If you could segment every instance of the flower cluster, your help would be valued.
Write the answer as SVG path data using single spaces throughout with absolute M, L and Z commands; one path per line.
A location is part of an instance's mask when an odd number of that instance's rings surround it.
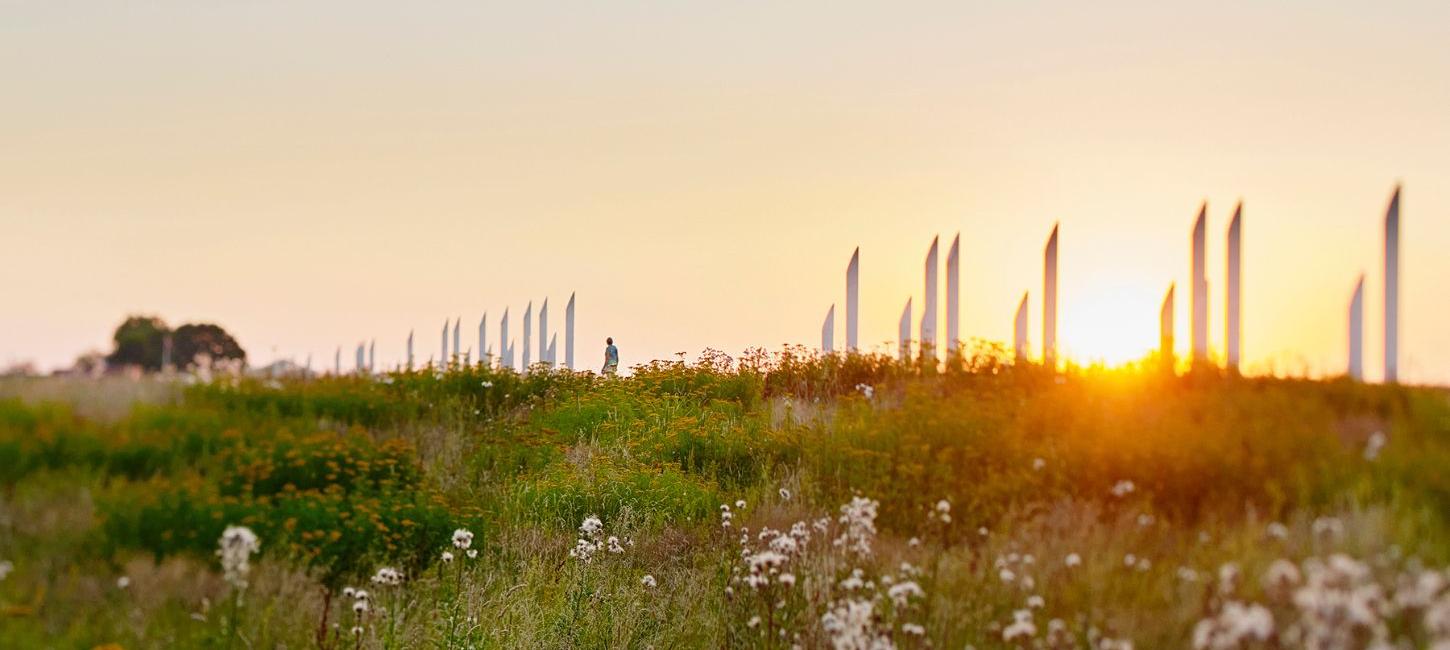
M 370 579 L 373 584 L 381 586 L 396 586 L 401 584 L 404 578 L 403 574 L 400 570 L 390 567 L 380 567 Z
M 1136 487 L 1132 480 L 1120 480 L 1111 488 L 1110 492 L 1114 497 L 1121 498 L 1125 497 L 1136 491 Z
M 627 538 L 622 540 L 616 536 L 605 536 L 603 521 L 593 514 L 584 519 L 579 528 L 579 536 L 574 546 L 569 552 L 569 556 L 576 559 L 585 564 L 591 563 L 595 555 L 601 551 L 605 551 L 611 554 L 623 554 L 626 546 L 632 547 L 634 543 L 632 539 Z
M 352 599 L 351 609 L 354 615 L 354 624 L 350 630 L 354 637 L 359 637 L 364 634 L 368 614 L 371 610 L 371 595 L 366 590 L 347 587 L 343 590 L 344 597 Z
M 216 553 L 220 557 L 225 580 L 235 588 L 244 590 L 247 586 L 246 577 L 250 569 L 250 556 L 260 551 L 260 540 L 249 527 L 232 525 L 226 528 L 218 541 L 219 548 Z
M 841 516 L 837 519 L 843 530 L 833 543 L 836 547 L 844 549 L 860 558 L 869 557 L 872 553 L 872 545 L 877 532 L 875 524 L 879 502 L 875 500 L 862 497 L 853 497 L 852 501 L 840 507 Z

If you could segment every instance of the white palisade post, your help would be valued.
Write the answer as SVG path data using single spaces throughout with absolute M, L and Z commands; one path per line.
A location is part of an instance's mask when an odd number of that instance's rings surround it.
M 375 340 L 371 340 L 369 343 L 367 359 L 367 369 L 369 373 L 375 372 Z
M 1195 364 L 1206 362 L 1208 354 L 1208 308 L 1206 266 L 1206 201 L 1202 206 L 1193 227 L 1191 242 L 1191 270 L 1190 279 L 1192 291 L 1191 320 L 1192 359 Z
M 341 374 L 341 347 L 339 346 L 335 352 L 334 375 L 339 377 Z
M 1236 206 L 1228 231 L 1227 239 L 1226 300 L 1225 324 L 1226 340 L 1226 368 L 1233 373 L 1239 372 L 1241 361 L 1241 330 L 1242 316 L 1241 312 L 1242 268 L 1242 202 Z
M 1023 363 L 1028 362 L 1029 356 L 1028 323 L 1028 307 L 1029 293 L 1025 291 L 1014 315 L 1014 350 L 1016 362 Z
M 1044 252 L 1044 298 L 1043 327 L 1043 362 L 1048 368 L 1056 369 L 1057 345 L 1058 270 L 1058 253 L 1059 225 L 1055 224 Z
M 411 329 L 407 339 L 406 352 L 406 368 L 409 372 L 414 368 L 414 331 Z
M 363 343 L 359 343 L 356 348 L 355 357 L 355 374 L 363 374 L 365 371 L 365 346 Z
M 549 344 L 547 348 L 547 361 L 548 367 L 552 369 L 555 364 L 555 359 L 557 350 L 556 346 L 557 342 L 557 333 L 556 335 L 551 336 Z
M 552 365 L 553 361 L 549 354 L 549 348 L 548 346 L 550 342 L 548 330 L 548 299 L 546 298 L 543 303 L 539 312 L 539 361 Z
M 829 308 L 823 323 L 821 334 L 821 349 L 823 353 L 829 354 L 834 352 L 834 303 Z
M 446 319 L 442 330 L 441 343 L 440 368 L 445 369 L 447 368 L 448 353 L 448 337 L 449 327 Z
M 920 327 L 920 354 L 923 361 L 929 359 L 934 362 L 937 358 L 936 343 L 938 280 L 938 249 L 939 237 L 934 237 L 925 260 L 924 281 L 925 296 Z
M 479 361 L 486 367 L 490 366 L 491 360 L 488 354 L 487 333 L 486 326 L 487 316 L 487 312 L 485 311 L 479 322 L 478 329 L 478 347 L 480 351 Z
M 457 317 L 454 324 L 453 331 L 453 335 L 452 352 L 454 357 L 461 357 L 461 340 L 460 333 L 461 317 Z
M 859 247 L 854 251 L 847 268 L 846 275 L 846 343 L 848 352 L 854 352 L 858 350 L 859 297 Z
M 1350 378 L 1357 381 L 1363 381 L 1363 290 L 1364 278 L 1362 274 L 1358 279 L 1351 297 L 1348 310 L 1348 356 L 1347 373 Z
M 946 263 L 946 296 L 945 300 L 946 342 L 949 357 L 954 358 L 958 353 L 961 340 L 959 327 L 960 313 L 959 293 L 960 289 L 959 259 L 960 237 L 959 232 L 954 238 L 948 252 Z
M 575 294 L 571 293 L 570 299 L 566 306 L 565 315 L 565 367 L 570 370 L 574 370 L 575 309 Z
M 522 358 L 522 365 L 521 370 L 526 372 L 531 364 L 531 347 L 532 313 L 533 313 L 531 300 L 527 306 L 523 319 Z
M 912 315 L 912 299 L 908 298 L 901 314 L 899 325 L 898 339 L 899 343 L 899 356 L 901 361 L 905 362 L 909 361 L 911 357 L 910 350 L 911 343 Z
M 506 368 L 513 369 L 513 351 L 509 341 L 509 309 L 506 308 L 500 323 L 500 339 L 499 343 L 500 361 L 500 366 Z
M 1384 224 L 1384 379 L 1385 383 L 1396 383 L 1398 379 L 1399 285 L 1400 198 L 1401 188 L 1396 186 L 1386 213 Z
M 1175 285 L 1171 283 L 1163 300 L 1160 310 L 1160 360 L 1165 370 L 1172 372 L 1175 364 L 1174 335 L 1175 321 L 1174 313 L 1175 303 Z

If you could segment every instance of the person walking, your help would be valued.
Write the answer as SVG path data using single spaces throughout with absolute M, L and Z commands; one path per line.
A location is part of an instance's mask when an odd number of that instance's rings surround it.
M 604 366 L 601 371 L 603 375 L 612 377 L 617 374 L 619 362 L 618 349 L 614 344 L 612 337 L 607 337 L 606 342 Z

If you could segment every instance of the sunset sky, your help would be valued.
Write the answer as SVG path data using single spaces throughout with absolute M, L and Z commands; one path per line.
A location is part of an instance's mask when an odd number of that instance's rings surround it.
M 1178 349 L 1188 350 L 1189 233 L 1200 203 L 1208 201 L 1212 348 L 1222 352 L 1224 235 L 1235 202 L 1245 202 L 1244 364 L 1249 372 L 1341 373 L 1346 359 L 1346 308 L 1357 275 L 1366 273 L 1366 365 L 1373 379 L 1381 370 L 1381 222 L 1393 187 L 1403 183 L 1402 377 L 1450 384 L 1450 3 L 1316 2 L 1126 3 L 954 2 L 932 3 L 769 2 L 409 3 L 355 2 L 7 2 L 0 6 L 0 254 L 0 366 L 29 359 L 49 370 L 90 349 L 108 349 L 111 330 L 128 312 L 156 313 L 172 323 L 214 321 L 235 332 L 256 365 L 284 356 L 330 366 L 334 349 L 376 337 L 380 365 L 399 360 L 408 331 L 416 327 L 420 359 L 436 354 L 442 320 L 462 315 L 466 342 L 486 309 L 492 322 L 509 306 L 517 332 L 525 302 L 550 297 L 556 330 L 570 291 L 578 291 L 580 365 L 598 369 L 604 336 L 615 336 L 626 365 L 711 347 L 735 354 L 750 346 L 816 345 L 826 308 L 844 301 L 844 268 L 854 246 L 862 251 L 863 342 L 888 343 L 905 299 L 921 304 L 923 259 L 932 236 L 962 234 L 963 335 L 1009 341 L 1015 303 L 1030 289 L 1033 344 L 1040 343 L 1041 249 L 1054 222 L 1061 222 L 1061 347 L 1072 359 L 1123 361 L 1156 347 L 1158 306 L 1170 282 L 1178 282 Z

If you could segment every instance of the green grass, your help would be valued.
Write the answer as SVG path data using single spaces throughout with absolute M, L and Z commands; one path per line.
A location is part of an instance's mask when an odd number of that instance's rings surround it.
M 1275 558 L 1301 561 L 1339 551 L 1370 562 L 1387 576 L 1450 564 L 1450 395 L 1440 389 L 1238 377 L 1202 372 L 1174 378 L 1140 370 L 1071 369 L 1060 375 L 1010 365 L 991 347 L 936 370 L 870 355 L 818 357 L 797 349 L 733 361 L 713 353 L 694 363 L 657 363 L 616 381 L 562 372 L 521 374 L 474 367 L 392 374 L 382 379 L 235 380 L 186 387 L 77 379 L 0 383 L 0 557 L 16 567 L 0 584 L 0 636 L 8 647 L 312 647 L 776 647 L 829 645 L 822 617 L 837 604 L 869 598 L 840 586 L 857 569 L 884 594 L 889 582 L 915 581 L 925 598 L 876 600 L 873 632 L 903 647 L 1008 647 L 1002 632 L 1031 595 L 1045 602 L 1030 615 L 1044 644 L 1048 619 L 1060 618 L 1077 648 L 1098 637 L 1130 639 L 1140 648 L 1187 646 L 1196 622 L 1223 606 L 1210 584 L 1219 564 L 1236 562 L 1250 578 L 1234 597 L 1249 602 L 1268 599 L 1257 578 Z M 762 551 L 772 533 L 828 519 L 777 572 L 795 575 L 795 585 L 747 586 L 741 550 Z M 222 528 L 247 524 L 263 541 L 236 612 L 214 552 Z M 869 558 L 831 544 L 843 529 L 837 508 L 858 495 L 880 502 Z M 625 547 L 584 563 L 568 554 L 591 514 Z M 341 592 L 348 585 L 376 591 L 374 607 L 360 619 Z M 380 565 L 402 568 L 408 580 L 394 588 L 367 582 Z M 1425 632 L 1397 618 L 1388 629 L 1410 645 L 1429 642 Z M 452 530 L 473 530 L 475 559 L 449 545 Z M 1291 612 L 1279 608 L 1276 644 L 1290 647 Z M 1314 532 L 1319 517 L 1337 517 L 1342 533 Z M 1377 431 L 1389 442 L 1372 461 L 1364 451 Z M 1286 524 L 1288 537 L 1266 539 L 1269 522 Z M 941 499 L 950 503 L 950 522 L 932 514 Z M 721 504 L 731 504 L 731 528 L 721 527 Z M 1000 562 L 1012 565 L 1015 581 L 1002 580 Z

